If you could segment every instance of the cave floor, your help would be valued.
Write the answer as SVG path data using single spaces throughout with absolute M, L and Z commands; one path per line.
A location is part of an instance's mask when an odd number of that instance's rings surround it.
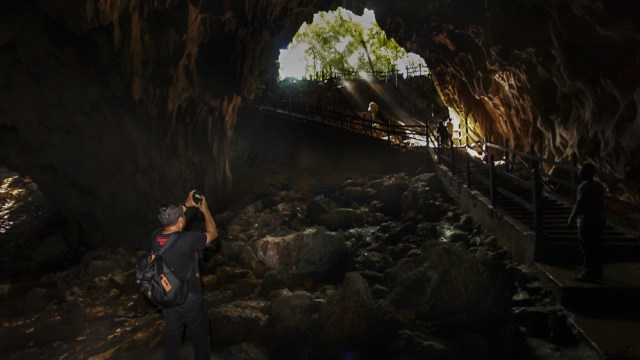
M 600 282 L 594 283 L 577 281 L 571 278 L 580 271 L 577 267 L 562 267 L 544 264 L 538 264 L 539 269 L 545 273 L 549 283 L 556 291 L 561 305 L 569 312 L 568 316 L 576 332 L 595 347 L 605 359 L 640 359 L 640 310 L 638 306 L 640 298 L 640 263 L 610 263 L 604 265 L 604 277 Z

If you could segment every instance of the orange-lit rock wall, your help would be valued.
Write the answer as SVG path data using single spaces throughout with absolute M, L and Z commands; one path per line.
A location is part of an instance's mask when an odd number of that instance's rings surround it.
M 387 1 L 377 14 L 380 25 L 403 46 L 422 55 L 433 73 L 443 99 L 462 116 L 467 116 L 478 124 L 486 136 L 499 145 L 507 138 L 511 147 L 526 151 L 532 145 L 537 153 L 560 162 L 568 162 L 570 154 L 575 151 L 581 161 L 592 161 L 608 174 L 630 181 L 640 180 L 640 117 L 639 113 L 640 101 L 640 2 L 630 0 L 607 2 L 600 1 L 502 0 L 474 1 L 453 0 L 428 2 L 418 7 L 415 1 Z

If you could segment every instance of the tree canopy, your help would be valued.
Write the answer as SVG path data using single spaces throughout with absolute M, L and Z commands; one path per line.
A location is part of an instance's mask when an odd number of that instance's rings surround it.
M 375 21 L 374 11 L 366 10 L 362 16 L 358 16 L 349 11 L 339 7 L 336 11 L 316 13 L 312 23 L 303 23 L 286 50 L 281 50 L 280 60 L 281 78 L 289 76 L 303 78 L 318 78 L 323 74 L 339 73 L 343 75 L 350 74 L 381 74 L 403 72 L 407 67 L 414 68 L 421 68 L 422 76 L 428 72 L 424 60 L 415 54 L 408 53 L 398 45 L 396 41 L 388 38 L 384 32 Z M 285 67 L 297 67 L 289 70 Z

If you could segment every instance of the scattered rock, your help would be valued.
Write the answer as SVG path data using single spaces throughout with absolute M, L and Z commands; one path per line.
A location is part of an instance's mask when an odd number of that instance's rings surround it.
M 508 254 L 498 246 L 498 238 L 484 234 L 474 220 L 445 201 L 439 179 L 431 173 L 411 177 L 400 175 L 349 180 L 338 186 L 326 186 L 316 195 L 279 187 L 243 208 L 237 207 L 216 217 L 221 229 L 216 248 L 207 248 L 202 256 L 201 272 L 214 333 L 214 345 L 220 358 L 316 358 L 322 354 L 327 358 L 357 357 L 454 359 L 459 358 L 495 358 L 512 353 L 517 334 L 516 325 L 522 327 L 528 336 L 548 339 L 564 346 L 574 346 L 577 341 L 566 324 L 566 319 L 551 306 L 550 296 L 536 280 L 536 272 L 520 265 L 508 264 Z M 13 284 L 0 284 L 0 299 L 5 300 L 0 315 L 20 316 L 13 309 L 51 315 L 38 322 L 23 319 L 24 324 L 4 326 L 0 334 L 16 344 L 0 345 L 0 353 L 19 349 L 26 358 L 31 345 L 53 348 L 66 346 L 77 338 L 92 337 L 91 342 L 104 344 L 103 355 L 137 358 L 129 351 L 136 347 L 157 348 L 162 339 L 162 321 L 157 310 L 149 307 L 137 293 L 133 271 L 135 263 L 148 252 L 119 249 L 94 249 L 86 253 L 80 266 L 20 287 Z M 90 314 L 91 332 L 73 332 L 66 326 L 69 321 L 85 331 L 86 314 Z M 74 304 L 70 317 L 59 315 L 61 304 Z M 34 259 L 45 263 L 61 254 L 36 254 Z M 52 237 L 48 242 L 61 244 L 63 237 Z M 19 307 L 6 307 L 10 300 L 19 302 Z M 49 337 L 39 329 L 61 333 Z M 137 317 L 121 316 L 133 312 Z

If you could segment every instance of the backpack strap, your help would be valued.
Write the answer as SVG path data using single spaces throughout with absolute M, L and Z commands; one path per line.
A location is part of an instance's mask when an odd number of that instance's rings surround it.
M 177 232 L 175 232 L 170 234 L 167 240 L 167 241 L 158 252 L 157 255 L 160 256 L 174 243 L 177 238 Z
M 179 232 L 174 232 L 169 235 L 167 241 L 155 255 L 160 257 L 176 240 Z M 186 280 L 191 279 L 191 273 L 197 278 L 199 273 L 199 263 L 198 265 L 199 260 L 198 253 L 194 251 L 194 259 L 188 275 Z M 155 240 L 156 236 L 161 232 L 161 228 L 152 234 L 152 241 Z

